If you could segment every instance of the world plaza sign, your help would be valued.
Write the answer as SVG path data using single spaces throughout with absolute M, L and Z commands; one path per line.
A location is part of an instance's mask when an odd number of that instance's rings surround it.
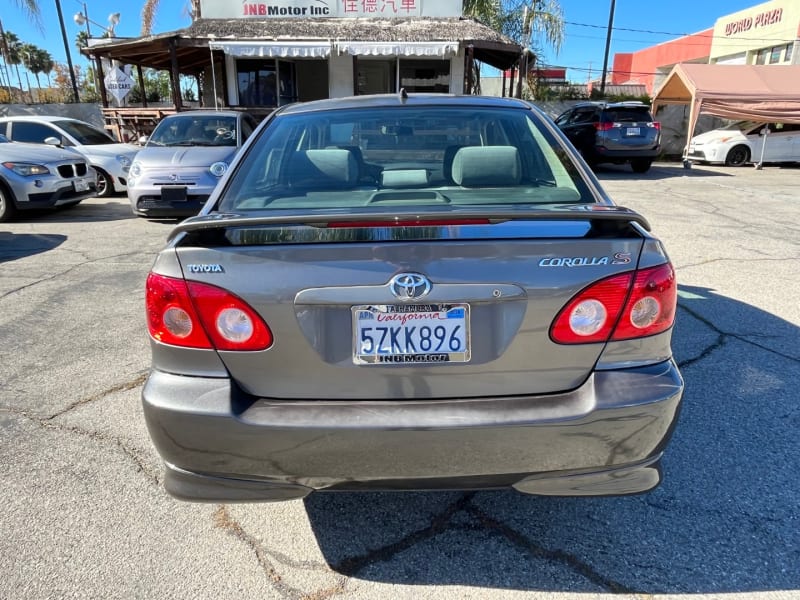
M 747 17 L 725 24 L 725 35 L 728 36 L 734 35 L 751 30 L 751 29 L 779 23 L 783 15 L 783 8 L 773 10 L 760 13 L 755 18 L 751 17 Z
M 200 0 L 201 12 L 204 18 L 223 18 L 227 19 L 240 18 L 254 19 L 317 18 L 388 18 L 411 17 L 460 17 L 462 13 L 462 0 L 241 0 L 234 2 L 227 0 Z

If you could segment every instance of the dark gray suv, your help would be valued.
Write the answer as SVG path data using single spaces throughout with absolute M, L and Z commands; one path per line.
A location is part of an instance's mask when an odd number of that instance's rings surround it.
M 557 117 L 556 123 L 579 151 L 590 166 L 600 163 L 609 163 L 622 164 L 629 161 L 634 172 L 643 173 L 647 171 L 660 151 L 661 136 L 660 123 L 653 120 L 648 105 L 635 101 L 618 103 L 588 102 L 577 104 Z

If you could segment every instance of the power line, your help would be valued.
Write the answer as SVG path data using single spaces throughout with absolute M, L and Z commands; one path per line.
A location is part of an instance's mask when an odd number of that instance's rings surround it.
M 670 32 L 640 29 L 619 27 L 611 27 L 615 31 L 621 31 L 678 37 L 700 37 L 714 39 L 732 39 L 727 36 L 723 36 L 698 32 L 696 33 L 674 32 Z M 797 38 L 785 39 L 787 38 L 770 38 L 748 37 L 736 37 L 731 41 L 754 41 L 777 42 L 792 42 L 797 41 Z M 570 25 L 589 28 L 606 30 L 608 26 L 604 25 L 582 23 L 570 21 L 564 21 L 565 25 Z

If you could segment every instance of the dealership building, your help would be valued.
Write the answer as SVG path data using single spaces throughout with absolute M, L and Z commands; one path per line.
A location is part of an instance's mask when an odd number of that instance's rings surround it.
M 171 78 L 174 105 L 168 109 L 148 107 L 145 99 L 141 106 L 110 106 L 108 98 L 102 98 L 109 129 L 120 123 L 138 130 L 167 113 L 188 108 L 180 95 L 180 77 L 196 77 L 201 99 L 203 106 L 239 108 L 261 116 L 286 103 L 364 94 L 406 92 L 431 92 L 470 94 L 479 91 L 476 63 L 487 64 L 510 74 L 525 56 L 519 44 L 474 19 L 463 17 L 462 0 L 200 0 L 198 17 L 185 29 L 134 39 L 95 39 L 84 52 L 94 58 L 98 66 L 114 64 L 133 65 L 132 77 L 144 67 L 166 71 Z M 514 81 L 502 88 L 503 95 L 513 95 Z M 140 88 L 146 84 L 139 74 Z
M 619 53 L 614 56 L 610 83 L 618 85 L 636 83 L 645 85 L 651 96 L 677 63 L 685 63 L 774 65 L 778 69 L 781 65 L 800 64 L 800 0 L 772 0 L 740 11 L 719 17 L 712 28 L 666 42 L 632 53 Z

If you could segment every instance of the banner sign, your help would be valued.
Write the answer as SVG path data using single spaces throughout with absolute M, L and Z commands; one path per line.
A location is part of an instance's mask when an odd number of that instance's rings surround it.
M 229 0 L 201 0 L 200 5 L 203 18 L 214 19 L 246 18 L 251 19 L 274 19 L 297 18 L 303 19 L 326 18 L 388 18 L 411 17 L 462 17 L 462 0 L 240 0 L 233 2 Z

